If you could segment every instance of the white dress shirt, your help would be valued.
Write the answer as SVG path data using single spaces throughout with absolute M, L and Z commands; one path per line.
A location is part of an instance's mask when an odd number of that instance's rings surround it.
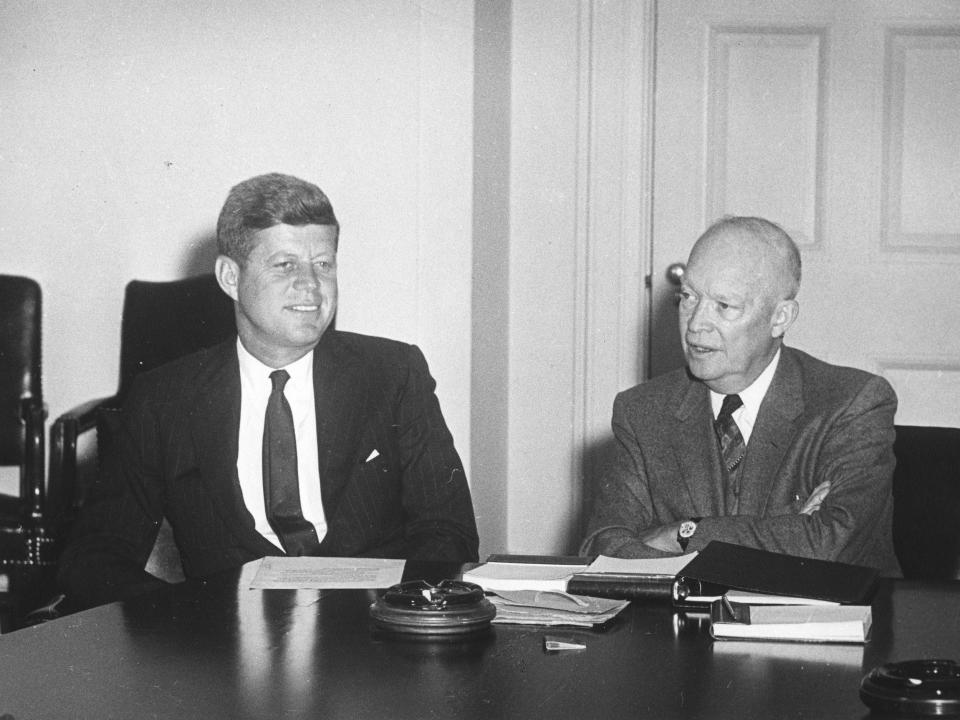
M 763 371 L 752 384 L 739 393 L 743 405 L 731 414 L 739 429 L 745 443 L 747 446 L 762 402 L 774 376 L 780 357 L 780 350 L 778 349 L 774 357 Z M 715 420 L 719 413 L 725 396 L 710 390 L 710 394 L 713 413 Z
M 266 406 L 272 389 L 270 375 L 274 370 L 259 361 L 246 350 L 238 338 L 237 347 L 240 368 L 241 400 L 237 469 L 245 505 L 254 517 L 257 531 L 281 549 L 281 544 L 266 518 L 263 480 L 262 447 Z M 319 540 L 323 541 L 327 528 L 320 490 L 315 402 L 313 382 L 313 351 L 283 369 L 291 375 L 284 388 L 284 394 L 291 408 L 295 430 L 300 498 L 304 517 L 314 525 Z

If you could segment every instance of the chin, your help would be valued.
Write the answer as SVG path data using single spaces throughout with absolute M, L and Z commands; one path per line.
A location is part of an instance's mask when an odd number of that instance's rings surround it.
M 690 373 L 696 378 L 705 382 L 712 380 L 720 376 L 720 373 L 714 368 L 710 368 L 710 363 L 687 358 L 687 366 Z

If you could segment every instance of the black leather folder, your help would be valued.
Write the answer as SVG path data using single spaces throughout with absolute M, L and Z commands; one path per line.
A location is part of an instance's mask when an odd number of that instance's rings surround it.
M 727 590 L 734 589 L 748 592 L 836 602 L 843 604 L 869 604 L 879 579 L 879 570 L 872 568 L 833 561 L 805 558 L 716 541 L 712 541 L 678 573 L 673 585 L 673 599 L 676 605 L 689 607 L 709 604 Z

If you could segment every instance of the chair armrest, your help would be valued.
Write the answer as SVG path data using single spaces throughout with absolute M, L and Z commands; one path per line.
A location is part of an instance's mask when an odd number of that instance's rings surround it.
M 50 461 L 48 492 L 48 500 L 50 507 L 50 514 L 54 517 L 62 517 L 75 508 L 78 478 L 78 438 L 97 427 L 97 412 L 102 407 L 111 407 L 120 404 L 116 395 L 91 400 L 75 407 L 59 416 L 51 426 L 50 437 Z
M 25 434 L 24 439 L 25 445 L 24 450 L 23 471 L 20 478 L 20 496 L 24 520 L 39 521 L 43 518 L 45 483 L 44 471 L 45 451 L 45 423 L 47 415 L 46 407 L 40 399 L 29 396 L 21 401 L 21 417 L 24 423 Z

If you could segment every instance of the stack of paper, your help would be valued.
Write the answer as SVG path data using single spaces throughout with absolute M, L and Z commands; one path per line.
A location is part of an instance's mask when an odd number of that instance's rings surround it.
M 562 592 L 520 590 L 522 591 L 500 591 L 488 598 L 496 607 L 497 613 L 492 622 L 502 624 L 592 627 L 603 624 L 609 621 L 628 605 L 628 601 L 599 598 L 573 596 Z

